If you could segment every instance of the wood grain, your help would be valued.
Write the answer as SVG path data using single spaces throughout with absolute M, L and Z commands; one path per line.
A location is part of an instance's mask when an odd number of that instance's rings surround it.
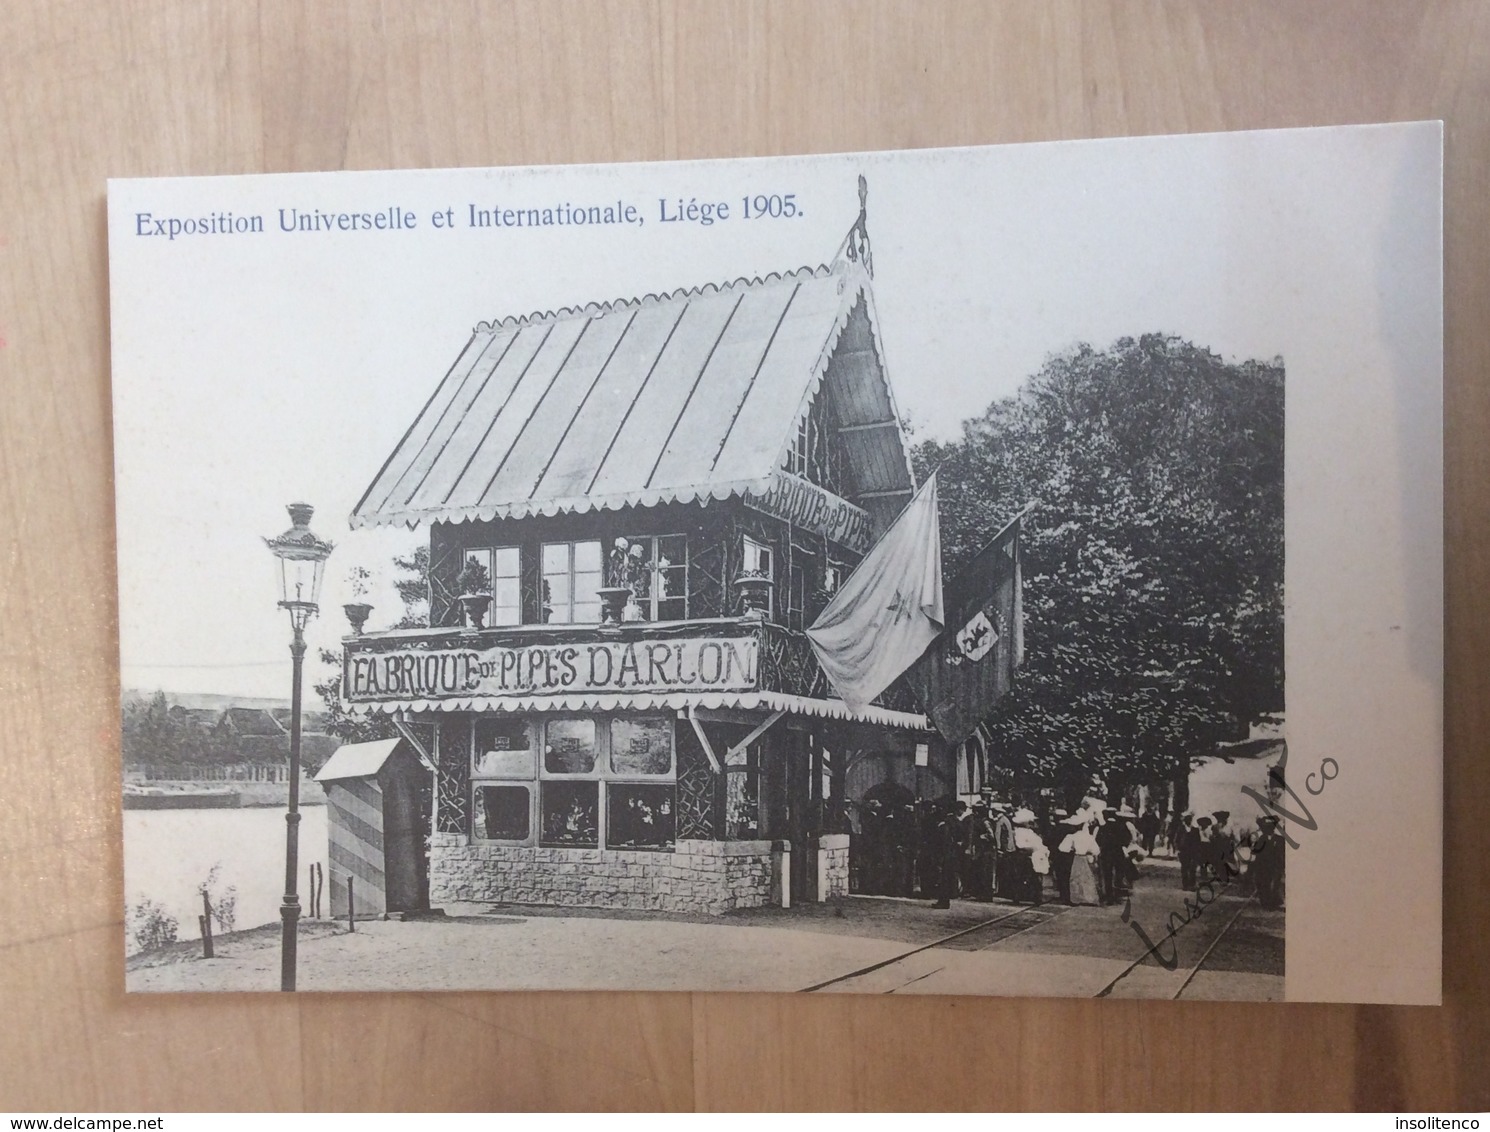
M 1490 1106 L 1490 849 L 1484 752 L 1490 739 L 1487 619 L 1490 488 L 1490 8 L 1480 3 L 1039 2 L 1013 3 L 281 3 L 9 1 L 0 28 L 0 792 L 0 1109 L 543 1108 L 1059 1107 L 1484 1109 Z M 928 146 L 1424 118 L 1446 120 L 1447 837 L 1445 1003 L 1442 1009 L 654 994 L 234 996 L 125 1001 L 122 991 L 118 712 L 104 191 L 105 177 L 678 158 Z M 1382 830 L 1383 851 L 1413 830 Z

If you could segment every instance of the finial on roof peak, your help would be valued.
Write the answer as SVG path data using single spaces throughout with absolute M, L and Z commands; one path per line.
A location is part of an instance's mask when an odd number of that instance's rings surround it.
M 867 196 L 868 190 L 866 177 L 862 173 L 858 177 L 858 191 L 860 206 L 860 212 L 854 224 L 847 235 L 841 254 L 850 260 L 859 262 L 872 278 L 873 274 L 872 254 L 867 229 Z

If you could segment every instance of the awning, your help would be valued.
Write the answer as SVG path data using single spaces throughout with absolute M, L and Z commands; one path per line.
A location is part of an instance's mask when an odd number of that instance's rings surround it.
M 842 700 L 805 698 L 774 692 L 740 693 L 700 694 L 696 693 L 568 695 L 527 697 L 486 697 L 387 701 L 355 708 L 352 713 L 359 716 L 396 713 L 481 712 L 513 714 L 558 713 L 562 714 L 661 711 L 680 711 L 688 708 L 756 710 L 766 713 L 781 711 L 794 715 L 837 720 L 904 730 L 931 730 L 924 714 L 891 710 L 872 705 L 854 712 Z

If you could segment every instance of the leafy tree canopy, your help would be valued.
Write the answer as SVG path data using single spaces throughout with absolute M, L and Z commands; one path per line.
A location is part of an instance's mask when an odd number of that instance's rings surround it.
M 1074 785 L 1098 773 L 1115 785 L 1168 779 L 1217 740 L 1238 737 L 1252 719 L 1283 708 L 1283 362 L 1231 362 L 1174 336 L 1147 335 L 1098 351 L 1085 344 L 1049 359 L 1016 395 L 994 403 L 951 444 L 923 443 L 913 452 L 919 475 L 938 469 L 945 568 L 951 577 L 1008 518 L 1032 503 L 1022 529 L 1026 653 L 1014 688 L 986 722 L 999 758 L 1022 781 Z
M 326 679 L 312 685 L 324 704 L 327 719 L 326 731 L 345 742 L 360 742 L 396 737 L 397 732 L 384 717 L 357 718 L 349 714 L 341 700 L 340 689 L 343 657 L 340 650 L 320 649 L 319 660 L 331 669 Z M 426 542 L 409 554 L 392 558 L 395 571 L 394 586 L 404 606 L 402 615 L 391 627 L 395 629 L 428 627 L 429 563 L 429 548 Z

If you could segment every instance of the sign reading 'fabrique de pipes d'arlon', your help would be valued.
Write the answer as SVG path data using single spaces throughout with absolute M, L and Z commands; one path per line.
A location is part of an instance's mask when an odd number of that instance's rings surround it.
M 376 702 L 389 699 L 523 696 L 587 692 L 750 691 L 757 687 L 757 641 L 753 638 L 707 638 L 687 640 L 546 644 L 429 650 L 407 649 L 349 655 L 344 672 L 344 693 L 351 702 Z

